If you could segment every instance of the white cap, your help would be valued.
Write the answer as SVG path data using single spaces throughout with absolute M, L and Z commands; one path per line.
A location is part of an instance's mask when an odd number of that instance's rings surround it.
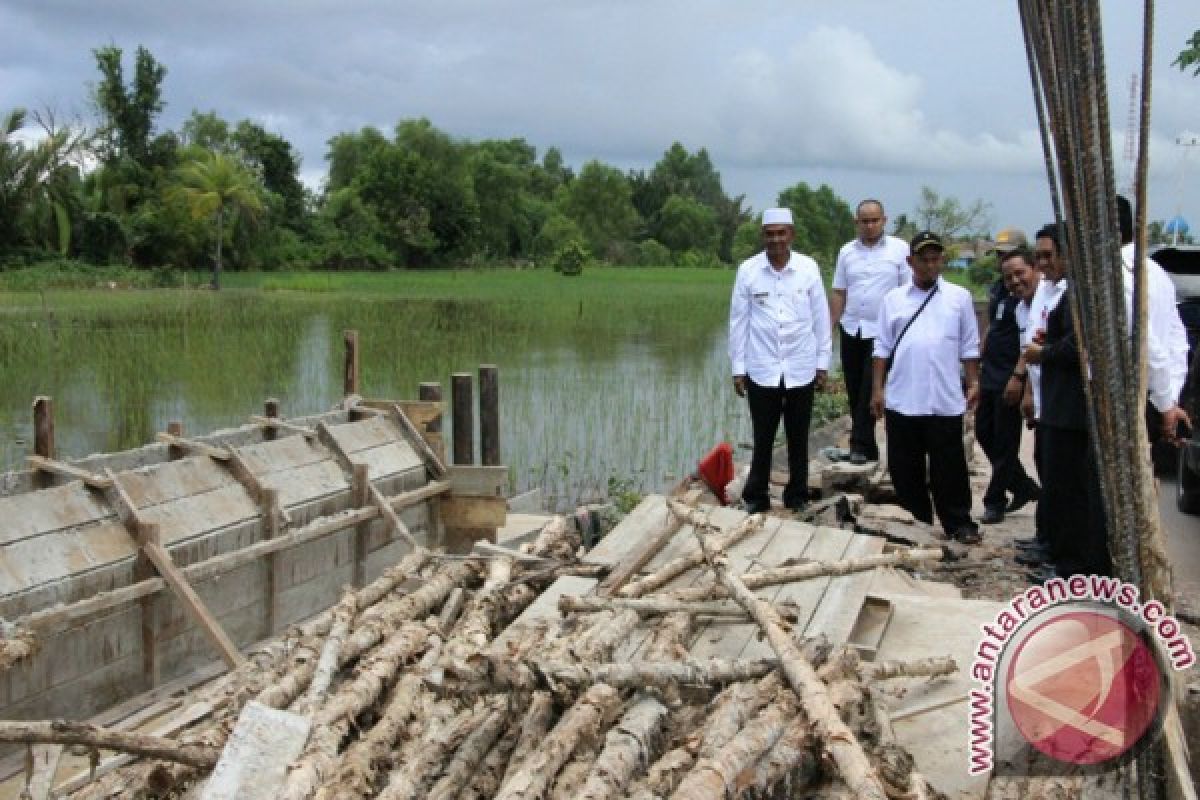
M 761 222 L 762 226 L 773 225 L 794 225 L 792 213 L 789 208 L 772 208 L 764 210 Z

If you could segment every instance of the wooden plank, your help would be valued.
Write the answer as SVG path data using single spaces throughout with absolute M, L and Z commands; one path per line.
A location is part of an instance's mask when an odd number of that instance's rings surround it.
M 792 530 L 785 531 L 782 518 L 767 517 L 762 531 L 738 543 L 728 553 L 728 563 L 735 574 L 743 574 L 778 564 L 786 559 L 798 557 L 807 546 L 811 532 L 802 531 L 796 536 Z M 737 622 L 730 620 L 708 619 L 699 627 L 689 651 L 691 656 L 698 659 L 716 658 L 729 659 L 736 658 L 743 649 L 759 632 L 758 626 L 752 622 Z M 779 586 L 761 589 L 755 594 L 766 599 L 771 599 L 778 592 Z M 706 567 L 706 576 L 700 581 L 701 585 L 714 579 Z
M 855 535 L 849 531 L 823 527 L 818 527 L 813 530 L 811 538 L 802 555 L 805 560 L 818 561 L 830 561 L 842 558 Z M 830 583 L 830 578 L 827 576 L 792 585 L 785 597 L 801 609 L 794 629 L 798 632 L 806 630 Z M 755 643 L 748 643 L 742 652 L 764 657 L 772 654 L 770 648 L 764 650 Z
M 236 482 L 221 463 L 205 456 L 189 456 L 182 459 L 161 463 L 148 468 L 123 471 L 118 474 L 122 487 L 136 507 L 143 509 L 197 495 L 232 485 Z
M 5 521 L 0 527 L 0 546 L 113 517 L 113 512 L 109 506 L 81 483 L 69 484 L 0 498 L 0 520 Z
M 226 448 L 216 447 L 200 441 L 179 436 L 164 432 L 160 432 L 155 435 L 157 440 L 190 453 L 207 456 L 220 461 L 225 461 L 229 459 L 229 452 Z
M 34 768 L 27 789 L 29 800 L 48 800 L 64 749 L 64 745 L 48 744 L 39 744 L 32 746 L 31 758 Z
M 674 537 L 681 527 L 681 521 L 672 515 L 659 529 L 644 537 L 641 543 L 636 548 L 621 559 L 605 579 L 598 585 L 596 594 L 603 597 L 611 596 L 653 559 L 664 546 Z
M 330 459 L 332 455 L 318 442 L 315 431 L 311 440 L 301 436 L 289 436 L 269 441 L 244 445 L 239 448 L 239 453 L 253 472 L 261 478 L 281 470 L 285 472 Z
M 862 572 L 833 578 L 823 596 L 819 605 L 803 632 L 807 638 L 823 632 L 835 645 L 846 642 L 862 607 L 867 592 L 874 578 L 874 570 Z M 881 553 L 886 540 L 881 537 L 854 535 L 842 558 L 854 558 Z
M 305 544 L 352 527 L 362 521 L 379 516 L 379 510 L 371 507 L 322 517 L 296 530 L 183 568 L 182 572 L 188 579 L 200 582 L 228 572 L 261 557 Z M 167 588 L 162 578 L 156 578 L 107 592 L 64 606 L 57 606 L 30 614 L 18 620 L 17 624 L 35 630 L 59 630 L 78 621 L 126 604 Z M 449 484 L 445 482 L 431 482 L 421 488 L 386 498 L 394 510 L 407 508 L 449 491 Z
M 442 522 L 448 528 L 498 528 L 504 525 L 507 512 L 507 505 L 503 497 L 482 497 L 448 494 L 441 499 Z
M 639 547 L 647 536 L 665 527 L 672 518 L 666 504 L 666 498 L 659 494 L 649 494 L 628 514 L 592 549 L 582 558 L 586 563 L 601 564 L 614 567 Z
M 359 451 L 376 447 L 388 443 L 402 440 L 402 432 L 385 414 L 354 422 L 332 425 L 321 422 L 316 426 L 319 439 L 328 446 L 325 438 L 326 434 L 335 441 L 339 450 L 349 456 Z
M 30 455 L 25 459 L 31 469 L 52 473 L 75 480 L 79 480 L 91 488 L 102 490 L 109 488 L 111 484 L 107 478 L 64 462 L 36 455 Z
M 658 564 L 666 562 L 688 550 L 687 544 L 695 544 L 695 536 L 692 526 L 684 524 L 665 548 L 650 563 L 649 570 L 653 571 Z M 653 625 L 640 624 L 618 649 L 614 660 L 620 661 L 635 658 L 650 636 Z M 722 530 L 729 530 L 744 521 L 747 515 L 743 512 L 727 507 L 711 508 L 710 522 Z M 693 586 L 700 582 L 711 580 L 711 576 L 706 567 L 701 566 L 687 571 L 669 582 L 662 591 Z M 745 546 L 752 546 L 761 549 L 770 538 L 772 531 L 768 526 L 772 524 L 769 518 L 764 527 L 741 543 L 744 547 L 740 552 L 745 553 Z M 747 545 L 749 541 L 757 544 Z
M 258 519 L 261 514 L 259 507 L 240 484 L 231 481 L 227 486 L 206 493 L 182 498 L 171 502 L 140 509 L 139 516 L 143 520 L 160 526 L 163 541 L 172 544 L 243 522 Z
M 187 580 L 180 572 L 162 545 L 155 541 L 147 541 L 142 544 L 143 550 L 172 590 L 220 653 L 227 665 L 234 669 L 244 663 L 244 659 L 228 636 L 212 616 Z
M 451 484 L 453 493 L 457 495 L 494 496 L 504 497 L 509 480 L 509 468 L 505 466 L 488 466 L 454 465 L 447 468 L 447 478 Z
M 299 435 L 311 440 L 316 438 L 316 432 L 314 429 L 299 425 L 293 424 L 278 418 L 274 418 L 257 415 L 251 415 L 250 420 L 260 427 L 271 430 L 278 430 L 293 434 Z
M 353 452 L 354 461 L 366 464 L 369 468 L 372 479 L 376 480 L 411 470 L 426 468 L 423 461 L 411 445 L 403 441 L 394 441 L 372 448 Z

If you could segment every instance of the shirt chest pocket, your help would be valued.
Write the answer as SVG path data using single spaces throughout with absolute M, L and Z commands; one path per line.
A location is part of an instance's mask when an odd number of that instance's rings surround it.
M 787 305 L 792 316 L 795 321 L 803 323 L 810 322 L 812 318 L 810 302 L 808 292 L 803 288 L 798 288 L 789 291 L 786 296 L 788 301 Z

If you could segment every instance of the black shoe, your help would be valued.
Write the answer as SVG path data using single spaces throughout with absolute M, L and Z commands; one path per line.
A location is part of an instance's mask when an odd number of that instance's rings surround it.
M 1036 547 L 1040 547 L 1044 545 L 1036 535 L 1031 537 L 1015 538 L 1013 540 L 1014 546 L 1021 548 Z
M 1030 574 L 1030 582 L 1036 584 L 1043 584 L 1058 577 L 1055 568 L 1049 564 L 1045 564 L 1039 568 L 1035 568 Z
M 1005 512 L 996 508 L 986 508 L 980 519 L 980 523 L 987 525 L 1003 522 L 1005 518 Z
M 1030 502 L 1036 502 L 1040 501 L 1041 489 L 1036 483 L 1031 482 L 1013 494 L 1012 499 L 1005 510 L 1008 513 L 1012 513 L 1022 508 Z
M 859 452 L 852 452 L 850 455 L 848 460 L 851 465 L 861 466 L 867 464 L 870 459 L 864 454 Z
M 1014 558 L 1015 563 L 1023 566 L 1034 567 L 1048 566 L 1049 563 L 1043 554 L 1031 552 L 1017 554 Z
M 808 507 L 808 503 L 806 502 L 797 503 L 789 504 L 785 507 L 790 511 L 796 513 L 801 513 L 805 511 Z
M 950 536 L 950 538 L 960 543 L 967 545 L 976 545 L 981 543 L 983 538 L 981 533 L 977 528 L 964 526 L 954 531 Z

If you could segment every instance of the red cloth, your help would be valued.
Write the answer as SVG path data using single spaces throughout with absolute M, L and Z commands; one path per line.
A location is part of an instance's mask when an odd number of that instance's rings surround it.
M 728 505 L 729 501 L 726 496 L 726 488 L 734 476 L 733 448 L 729 443 L 723 442 L 716 446 L 698 462 L 697 475 L 714 493 L 723 505 Z

